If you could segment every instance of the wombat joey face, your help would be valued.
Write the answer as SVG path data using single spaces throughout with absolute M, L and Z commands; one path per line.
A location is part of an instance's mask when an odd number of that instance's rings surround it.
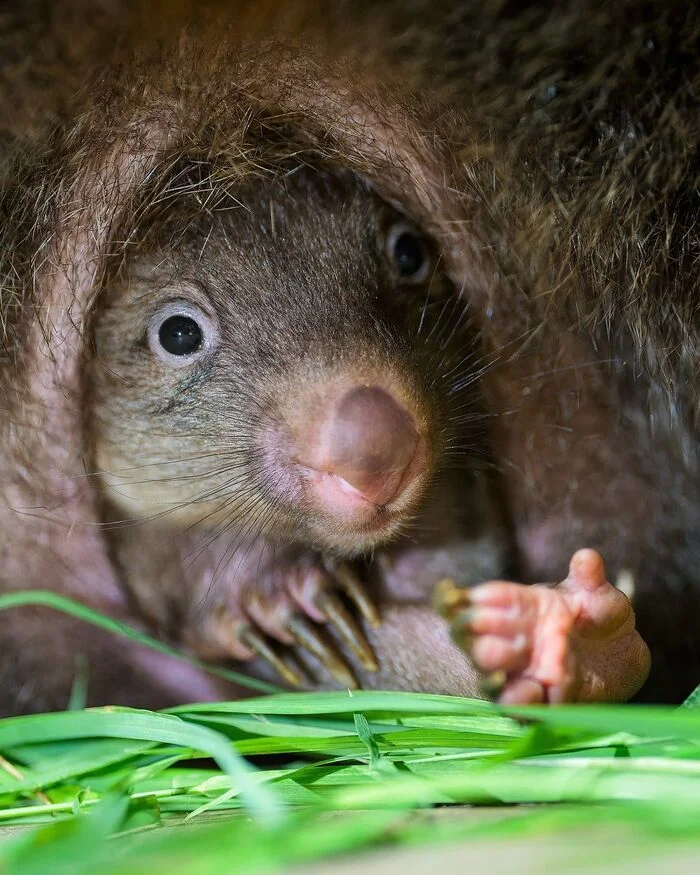
M 91 384 L 89 421 L 96 466 L 119 518 L 141 520 L 159 517 L 179 531 L 201 524 L 214 538 L 229 531 L 302 543 L 350 557 L 391 538 L 409 522 L 453 449 L 457 430 L 447 411 L 470 406 L 459 394 L 472 391 L 463 369 L 470 352 L 465 340 L 465 307 L 442 271 L 440 251 L 413 222 L 383 201 L 362 179 L 346 173 L 299 167 L 295 172 L 245 183 L 208 211 L 194 198 L 184 197 L 145 239 L 103 295 L 94 321 L 94 353 L 88 367 Z

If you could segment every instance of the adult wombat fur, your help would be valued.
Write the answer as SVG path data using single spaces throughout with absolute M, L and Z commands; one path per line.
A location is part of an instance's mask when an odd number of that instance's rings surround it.
M 456 320 L 448 359 L 463 399 L 450 411 L 469 475 L 453 475 L 444 437 L 408 512 L 426 511 L 414 535 L 420 556 L 440 556 L 434 579 L 457 564 L 465 583 L 508 572 L 524 582 L 561 579 L 572 550 L 583 545 L 599 548 L 611 569 L 633 571 L 640 628 L 652 647 L 654 667 L 645 696 L 676 701 L 699 677 L 694 631 L 698 574 L 697 315 L 695 200 L 697 173 L 697 19 L 694 10 L 659 4 L 517 5 L 456 3 L 409 9 L 346 2 L 327 11 L 258 9 L 248 18 L 216 8 L 216 27 L 202 26 L 185 10 L 158 29 L 144 9 L 105 4 L 100 25 L 86 32 L 67 80 L 60 51 L 49 77 L 61 82 L 58 100 L 36 75 L 14 73 L 10 81 L 29 95 L 19 116 L 4 97 L 2 130 L 8 147 L 3 190 L 3 320 L 7 334 L 2 376 L 2 588 L 52 588 L 193 647 L 189 633 L 218 601 L 202 593 L 190 614 L 186 574 L 175 589 L 137 570 L 135 557 L 154 557 L 146 526 L 118 524 L 150 514 L 128 512 L 104 486 L 95 447 L 110 399 L 127 398 L 124 447 L 147 452 L 153 439 L 128 428 L 144 396 L 133 379 L 128 394 L 100 373 L 103 341 L 126 277 L 193 276 L 194 247 L 221 253 L 236 192 L 261 179 L 272 208 L 295 194 L 280 183 L 291 170 L 309 174 L 306 191 L 349 184 L 361 213 L 393 209 L 413 223 L 433 249 L 439 285 L 451 285 L 469 308 L 464 322 L 451 308 L 432 309 L 433 322 Z M 77 650 L 89 657 L 91 699 L 148 704 L 230 693 L 64 619 L 29 609 L 0 617 L 4 656 L 3 711 L 61 707 L 69 693 Z M 384 628 L 369 634 L 382 667 L 377 684 L 474 693 L 476 677 L 424 604 L 432 579 L 402 590 L 417 568 L 408 542 L 387 531 L 354 545 L 314 533 L 298 520 L 272 536 L 336 556 L 352 556 L 389 538 L 389 547 L 377 552 L 368 577 L 386 605 Z M 403 329 L 385 292 L 379 315 L 353 320 L 340 357 L 377 358 L 377 338 Z M 358 243 L 356 220 L 346 239 L 331 197 L 323 211 L 333 247 L 316 230 L 314 240 L 333 274 L 339 241 Z M 409 411 L 437 435 L 450 416 L 448 382 Z M 421 364 L 398 356 L 405 379 L 429 386 L 445 367 L 433 350 Z M 473 453 L 492 457 L 501 473 L 502 504 Z M 298 357 L 270 346 L 268 360 L 290 380 Z M 322 308 L 302 277 L 298 300 L 303 313 L 321 319 Z M 439 513 L 428 500 L 433 472 L 450 481 Z M 256 325 L 266 332 L 284 324 L 269 312 L 270 299 L 260 299 Z M 159 542 L 171 559 L 186 524 L 182 519 Z M 410 573 L 392 588 L 383 569 L 399 567 L 405 555 Z M 476 411 L 489 413 L 488 447 L 471 422 Z M 15 45 L 18 17 L 2 36 Z M 369 15 L 371 38 L 353 25 Z M 188 242 L 169 259 L 167 245 L 184 239 Z M 208 431 L 207 412 L 193 421 Z M 504 519 L 513 529 L 507 550 Z M 301 212 L 302 227 L 317 212 Z

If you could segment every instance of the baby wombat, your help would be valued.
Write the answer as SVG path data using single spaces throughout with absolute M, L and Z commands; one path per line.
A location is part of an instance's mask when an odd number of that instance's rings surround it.
M 366 181 L 347 171 L 297 163 L 239 185 L 218 183 L 216 201 L 203 207 L 200 192 L 214 183 L 178 170 L 167 195 L 167 209 L 144 220 L 144 235 L 104 291 L 94 315 L 94 350 L 87 365 L 89 385 L 86 422 L 113 562 L 136 607 L 162 635 L 209 659 L 266 657 L 286 679 L 301 681 L 300 668 L 281 661 L 267 638 L 312 653 L 343 686 L 357 683 L 350 668 L 316 625 L 329 624 L 365 672 L 378 668 L 365 634 L 337 593 L 349 596 L 371 628 L 380 618 L 362 588 L 365 580 L 374 600 L 420 604 L 442 576 L 473 584 L 504 571 L 505 539 L 494 510 L 485 455 L 483 416 L 474 377 L 476 348 L 467 312 L 443 270 L 438 249 L 413 222 L 381 199 Z M 354 566 L 346 561 L 374 553 L 373 561 Z M 375 552 L 390 540 L 392 550 Z M 407 677 L 393 683 L 418 683 Z
M 428 123 L 403 107 L 403 89 L 357 88 L 325 56 L 317 65 L 312 47 L 242 41 L 241 35 L 194 32 L 161 46 L 158 42 L 95 63 L 84 79 L 92 84 L 42 125 L 35 121 L 7 136 L 33 140 L 2 170 L 2 315 L 0 483 L 0 591 L 46 588 L 65 594 L 211 661 L 241 661 L 291 683 L 367 685 L 462 693 L 477 693 L 477 673 L 428 603 L 431 589 L 446 575 L 465 585 L 503 574 L 508 565 L 507 525 L 494 498 L 479 383 L 481 347 L 464 295 L 467 276 L 454 270 L 453 242 L 438 229 L 454 220 L 443 144 Z M 42 607 L 0 612 L 0 713 L 64 707 L 80 671 L 86 671 L 88 701 L 150 706 L 238 694 L 205 675 Z M 469 279 L 481 270 L 475 253 Z
M 22 82 L 0 88 L 0 133 L 12 146 L 1 166 L 0 232 L 4 348 L 0 358 L 0 590 L 51 587 L 213 659 L 262 657 L 289 681 L 323 679 L 474 693 L 476 673 L 427 605 L 427 589 L 448 573 L 463 585 L 509 572 L 524 583 L 562 580 L 571 555 L 583 546 L 601 551 L 614 575 L 635 579 L 640 626 L 655 656 L 647 697 L 677 701 L 697 682 L 698 471 L 697 328 L 697 12 L 691 3 L 532 2 L 297 3 L 177 3 L 182 18 L 162 16 L 159 2 L 109 2 L 112 13 L 81 40 L 72 64 L 31 37 L 22 42 Z M 463 642 L 481 668 L 503 671 L 516 700 L 627 697 L 638 689 L 650 667 L 628 603 L 607 583 L 599 555 L 578 552 L 564 586 L 443 590 L 443 607 L 469 639 Z M 38 610 L 0 615 L 0 705 L 5 711 L 64 705 L 74 679 L 76 651 L 88 656 L 91 700 L 146 704 L 230 694 L 68 620 Z M 503 501 L 495 499 L 488 461 L 498 470 Z M 380 603 L 383 626 L 377 631 L 368 593 Z M 76 15 L 92 0 L 62 0 Z

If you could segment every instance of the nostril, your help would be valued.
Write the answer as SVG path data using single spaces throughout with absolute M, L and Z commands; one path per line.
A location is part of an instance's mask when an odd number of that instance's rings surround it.
M 343 479 L 374 503 L 382 504 L 392 499 L 399 488 L 404 474 L 413 460 L 420 438 L 411 415 L 385 390 L 376 386 L 360 386 L 350 390 L 341 398 L 336 409 L 327 421 L 323 441 L 326 450 L 328 470 Z

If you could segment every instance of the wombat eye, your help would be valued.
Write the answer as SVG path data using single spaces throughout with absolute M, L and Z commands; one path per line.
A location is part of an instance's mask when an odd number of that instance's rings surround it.
M 191 355 L 202 347 L 203 341 L 203 331 L 194 319 L 185 315 L 175 315 L 168 318 L 162 323 L 158 332 L 158 339 L 164 350 L 172 355 L 181 356 Z
M 431 258 L 426 239 L 414 227 L 406 223 L 400 223 L 392 228 L 388 236 L 387 243 L 388 255 L 400 279 L 413 284 L 422 283 L 427 279 L 431 268 Z
M 218 335 L 217 322 L 201 308 L 189 302 L 181 302 L 172 301 L 156 313 L 151 320 L 148 329 L 148 342 L 153 355 L 172 366 L 186 366 L 215 345 Z

